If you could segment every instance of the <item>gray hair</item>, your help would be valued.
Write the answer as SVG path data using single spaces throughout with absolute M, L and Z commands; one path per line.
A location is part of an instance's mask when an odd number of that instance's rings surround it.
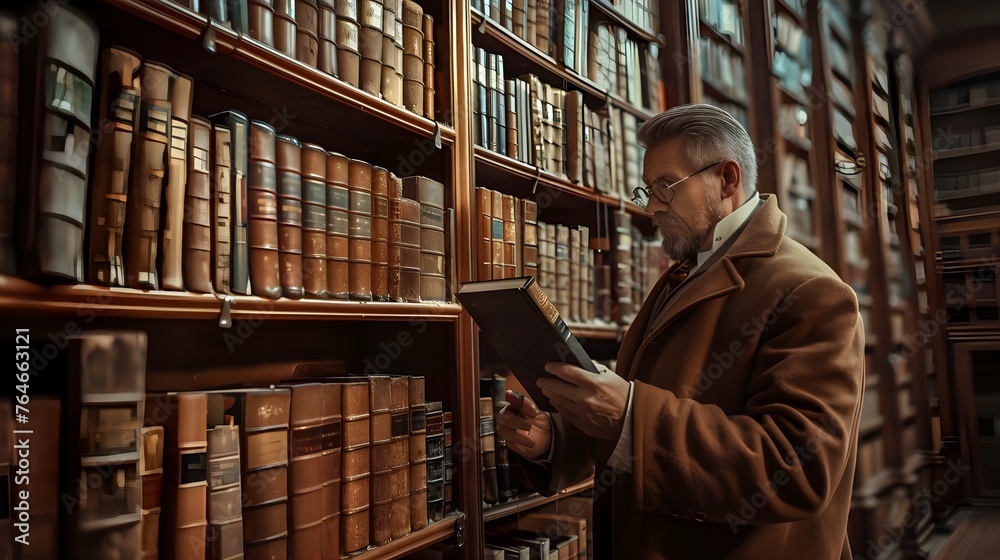
M 756 188 L 757 174 L 757 164 L 754 146 L 745 128 L 729 113 L 715 106 L 704 104 L 687 104 L 673 107 L 647 121 L 638 131 L 638 141 L 645 148 L 660 141 L 676 136 L 684 137 L 687 156 L 693 165 L 701 166 L 720 159 L 733 159 L 739 164 L 742 174 L 744 194 L 750 196 Z

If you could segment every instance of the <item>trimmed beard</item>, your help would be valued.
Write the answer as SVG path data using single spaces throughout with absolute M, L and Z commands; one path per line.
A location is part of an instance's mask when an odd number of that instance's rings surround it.
M 713 230 L 716 224 L 723 218 L 721 206 L 721 201 L 716 205 L 707 209 L 703 227 L 695 229 L 685 220 L 671 212 L 659 212 L 654 215 L 653 221 L 662 238 L 662 251 L 675 262 L 681 262 L 689 259 L 693 260 L 709 235 Z M 677 235 L 669 236 L 664 232 L 681 230 Z

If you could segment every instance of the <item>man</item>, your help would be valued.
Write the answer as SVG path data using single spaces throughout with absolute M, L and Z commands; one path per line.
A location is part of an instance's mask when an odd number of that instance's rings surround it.
M 847 531 L 864 375 L 863 329 L 854 293 L 829 267 L 800 244 L 783 235 L 787 221 L 773 195 L 757 195 L 755 151 L 745 129 L 726 112 L 706 104 L 673 107 L 647 122 L 638 133 L 645 147 L 644 186 L 634 189 L 636 203 L 646 208 L 663 237 L 663 249 L 676 263 L 653 287 L 622 342 L 615 372 L 596 374 L 565 364 L 548 364 L 545 369 L 554 376 L 537 383 L 556 409 L 550 415 L 527 402 L 516 412 L 506 409 L 498 417 L 499 430 L 538 490 L 548 495 L 595 472 L 596 559 L 850 559 Z

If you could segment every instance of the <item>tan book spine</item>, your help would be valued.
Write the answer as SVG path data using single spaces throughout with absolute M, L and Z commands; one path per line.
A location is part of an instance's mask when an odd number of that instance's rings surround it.
M 338 153 L 328 153 L 326 181 L 327 190 L 327 276 L 329 297 L 336 299 L 348 299 L 350 294 L 349 277 L 349 251 L 350 195 L 348 158 Z
M 316 0 L 295 0 L 296 40 L 295 59 L 313 67 L 318 67 L 319 33 L 319 8 Z
M 216 292 L 227 294 L 231 293 L 231 260 L 232 252 L 231 227 L 232 219 L 231 206 L 232 202 L 231 183 L 231 133 L 228 128 L 213 124 L 212 135 L 212 206 L 212 239 L 213 285 Z
M 362 161 L 351 159 L 349 163 L 350 206 L 349 219 L 349 254 L 350 262 L 349 273 L 350 295 L 351 299 L 365 301 L 372 299 L 372 175 L 372 166 Z
M 250 284 L 253 295 L 277 300 L 283 294 L 280 281 L 278 219 L 278 206 L 276 154 L 276 132 L 271 126 L 260 121 L 251 121 L 250 125 L 247 188 L 248 248 L 250 263 Z
M 491 191 L 491 211 L 491 246 L 492 278 L 497 279 L 504 278 L 504 245 L 503 194 L 496 191 Z
M 517 257 L 515 207 L 515 198 L 511 195 L 504 194 L 502 200 L 503 238 L 503 278 L 511 278 L 515 277 L 517 262 Z
M 190 124 L 191 143 L 189 152 L 187 184 L 185 196 L 183 239 L 184 253 L 182 261 L 184 286 L 189 291 L 207 293 L 211 291 L 212 270 L 211 171 L 210 160 L 211 138 L 211 122 L 199 117 L 192 117 Z
M 275 47 L 275 37 L 274 28 L 275 12 L 273 4 L 274 0 L 248 0 L 249 32 L 251 37 L 271 47 Z
M 320 146 L 313 144 L 305 144 L 302 150 L 303 236 L 303 283 L 306 296 L 324 299 L 329 297 L 328 284 L 327 211 L 328 207 L 327 194 L 327 153 Z
M 242 503 L 240 454 L 239 443 L 239 428 L 234 425 L 217 425 L 208 429 L 208 521 L 209 525 L 206 537 L 206 557 L 210 560 L 220 560 L 237 557 L 243 553 Z M 209 427 L 213 424 L 210 414 Z
M 391 491 L 391 470 L 392 466 L 391 449 L 392 424 L 391 397 L 391 377 L 382 375 L 370 375 L 369 379 L 371 451 L 371 497 L 372 511 L 371 530 L 372 544 L 381 545 L 391 541 L 390 515 L 392 498 Z
M 333 0 L 319 0 L 318 5 L 318 41 L 317 66 L 319 70 L 331 75 L 337 75 L 337 51 L 336 47 L 337 17 Z
M 376 301 L 389 301 L 389 244 L 390 240 L 389 229 L 389 172 L 384 168 L 375 166 L 372 171 L 372 299 Z
M 100 128 L 105 140 L 97 145 L 90 199 L 90 215 L 87 223 L 90 228 L 89 257 L 89 283 L 110 286 L 125 286 L 123 262 L 123 233 L 132 145 L 139 99 L 141 55 L 115 46 L 102 52 L 102 71 L 105 77 L 101 85 Z M 3 239 L 0 243 L 0 250 L 7 246 L 9 240 Z M 14 206 L 11 193 L 9 209 L 13 213 Z M 0 158 L 7 151 L 0 145 Z M 11 142 L 9 150 L 12 154 L 15 143 Z M 12 261 L 13 254 L 3 259 Z M 8 226 L 13 226 L 12 215 Z
M 435 62 L 434 51 L 435 47 L 434 34 L 434 19 L 432 15 L 424 13 L 423 17 L 424 49 L 423 48 L 424 70 L 423 80 L 424 84 L 424 116 L 429 119 L 435 119 Z
M 477 246 L 478 280 L 493 280 L 492 239 L 492 192 L 488 189 L 481 187 L 476 187 L 477 207 L 479 219 L 477 223 L 477 237 L 479 241 Z
M 179 75 L 170 85 L 171 116 L 169 162 L 164 193 L 165 212 L 160 237 L 160 258 L 163 288 L 169 290 L 184 290 L 182 256 L 183 258 L 183 232 L 185 193 L 187 179 L 189 132 L 193 91 L 193 82 L 191 78 L 183 75 Z
M 304 296 L 303 275 L 303 240 L 302 233 L 303 211 L 302 188 L 302 146 L 298 139 L 289 136 L 277 135 L 278 204 L 279 265 L 282 296 L 292 299 L 300 299 Z
M 356 87 L 359 85 L 361 56 L 359 50 L 359 41 L 358 4 L 357 0 L 336 0 L 336 31 L 335 35 L 337 50 L 337 74 L 340 79 Z
M 408 449 L 409 455 L 409 465 L 408 469 L 410 530 L 415 531 L 422 529 L 427 522 L 426 485 L 426 424 L 425 381 L 424 377 L 411 377 L 409 381 L 408 400 L 410 415 L 409 425 L 410 429 Z
M 159 548 L 159 523 L 161 511 L 162 496 L 164 445 L 164 430 L 162 426 L 146 426 L 141 429 L 141 451 L 139 469 L 142 486 L 142 496 L 141 500 L 142 518 L 140 525 L 142 559 L 158 558 Z
M 343 553 L 350 553 L 367 547 L 371 542 L 370 526 L 371 486 L 371 430 L 369 386 L 367 381 L 351 383 L 344 383 L 341 387 L 342 392 L 341 407 L 344 437 L 343 442 L 341 478 L 342 495 L 341 534 L 341 548 Z
M 409 498 L 409 441 L 410 437 L 409 378 L 395 375 L 390 382 L 391 437 L 390 450 L 391 461 L 390 492 L 392 504 L 389 517 L 390 535 L 392 539 L 398 539 L 410 533 Z

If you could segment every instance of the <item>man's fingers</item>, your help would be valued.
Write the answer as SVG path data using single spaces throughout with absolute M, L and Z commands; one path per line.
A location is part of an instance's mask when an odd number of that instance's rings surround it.
M 530 448 L 534 445 L 534 441 L 531 437 L 524 433 L 506 426 L 500 426 L 497 433 L 505 440 L 508 445 L 515 444 Z
M 533 418 L 538 415 L 540 411 L 532 399 L 515 391 L 508 389 L 505 394 L 505 398 L 510 405 L 510 410 L 526 418 Z
M 561 413 L 565 414 L 567 413 L 573 416 L 578 415 L 577 407 L 575 402 L 558 393 L 551 392 L 543 389 L 543 393 L 557 409 Z
M 548 398 L 550 393 L 561 396 L 565 400 L 569 400 L 574 402 L 578 402 L 586 397 L 590 392 L 578 386 L 559 379 L 547 378 L 541 378 L 537 380 L 536 384 Z
M 573 385 L 587 385 L 593 383 L 592 378 L 594 374 L 576 366 L 564 363 L 554 362 L 550 362 L 545 365 L 545 371 Z
M 517 413 L 510 411 L 509 406 L 502 409 L 498 415 L 498 424 L 501 426 L 508 426 L 514 429 L 524 430 L 526 431 L 530 429 L 532 424 L 530 419 L 521 416 Z

